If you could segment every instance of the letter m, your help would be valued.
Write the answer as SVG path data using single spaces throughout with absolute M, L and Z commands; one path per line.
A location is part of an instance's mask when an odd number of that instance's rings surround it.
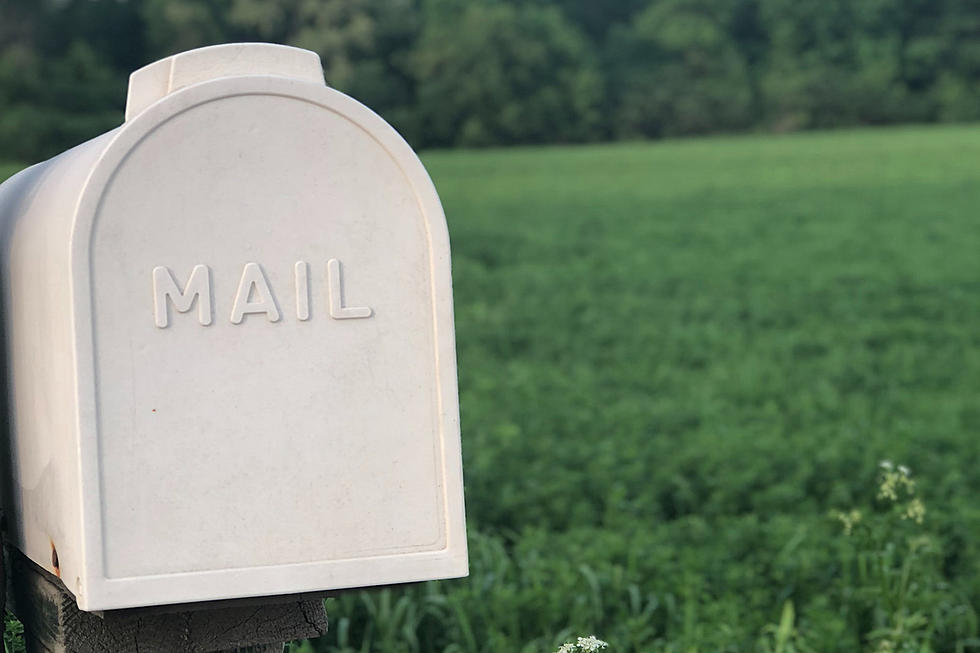
M 166 328 L 169 324 L 169 313 L 168 300 L 178 312 L 189 312 L 197 299 L 199 321 L 201 325 L 211 325 L 212 319 L 210 269 L 204 265 L 196 265 L 182 291 L 169 268 L 160 265 L 153 269 L 153 280 L 155 323 L 158 328 Z

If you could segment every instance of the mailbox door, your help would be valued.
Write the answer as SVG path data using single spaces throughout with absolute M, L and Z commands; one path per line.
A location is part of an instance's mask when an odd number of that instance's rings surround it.
M 307 82 L 267 76 L 237 76 L 199 83 L 172 93 L 126 123 L 94 171 L 80 204 L 72 251 L 80 400 L 79 419 L 85 499 L 88 582 L 82 608 L 94 609 L 392 583 L 461 575 L 466 571 L 448 240 L 444 218 L 432 184 L 407 144 L 375 114 L 341 93 Z

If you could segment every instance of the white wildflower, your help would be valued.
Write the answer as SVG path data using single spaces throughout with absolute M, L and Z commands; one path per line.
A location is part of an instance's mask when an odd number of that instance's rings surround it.
M 908 505 L 905 511 L 902 515 L 902 519 L 905 519 L 913 521 L 918 524 L 922 524 L 926 511 L 924 504 L 920 499 L 914 498 Z
M 892 470 L 894 467 L 893 463 L 889 460 L 882 460 L 879 465 L 881 469 L 888 470 Z
M 845 536 L 846 535 L 851 535 L 855 525 L 861 522 L 862 514 L 859 510 L 854 509 L 846 513 L 841 511 L 835 511 L 830 514 L 842 523 Z
M 890 462 L 887 461 L 889 466 L 885 467 L 883 462 L 881 467 L 885 470 L 881 476 L 879 485 L 878 500 L 898 501 L 900 491 L 904 491 L 908 495 L 914 495 L 915 491 L 915 482 L 912 478 L 909 468 L 903 465 L 893 468 Z
M 555 653 L 593 653 L 599 651 L 608 647 L 608 643 L 595 637 L 593 634 L 587 637 L 578 637 L 576 642 L 568 642 L 559 647 Z
M 597 639 L 593 634 L 588 637 L 579 637 L 577 641 L 577 645 L 582 652 L 590 653 L 604 649 L 608 646 L 607 642 Z

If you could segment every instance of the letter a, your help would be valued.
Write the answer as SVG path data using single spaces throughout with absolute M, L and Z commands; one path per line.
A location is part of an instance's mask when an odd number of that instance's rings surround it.
M 169 268 L 162 266 L 155 267 L 152 274 L 153 280 L 155 323 L 158 328 L 166 328 L 169 324 L 168 298 L 178 312 L 189 312 L 196 298 L 198 305 L 198 318 L 201 325 L 210 325 L 212 321 L 210 269 L 204 265 L 195 265 L 185 287 L 181 290 Z
M 256 263 L 250 262 L 244 266 L 238 290 L 235 299 L 231 316 L 231 323 L 240 324 L 243 320 L 245 314 L 265 313 L 270 322 L 277 322 L 280 318 L 280 313 L 270 286 L 260 266 Z M 258 297 L 253 299 L 253 295 Z

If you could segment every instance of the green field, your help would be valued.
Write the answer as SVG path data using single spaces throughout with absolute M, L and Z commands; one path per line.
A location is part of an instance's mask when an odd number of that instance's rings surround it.
M 24 166 L 14 163 L 9 163 L 0 161 L 0 180 L 4 180 L 22 169 Z
M 918 643 L 893 650 L 950 651 L 978 649 L 976 608 L 980 605 L 980 194 L 980 127 L 943 127 L 671 141 L 647 144 L 430 153 L 423 157 L 442 196 L 452 237 L 466 498 L 471 547 L 470 578 L 350 595 L 330 601 L 331 633 L 305 651 L 472 652 L 550 652 L 569 636 L 593 633 L 609 641 L 613 653 L 778 650 L 772 628 L 792 601 L 798 638 L 788 637 L 780 650 L 840 651 L 889 650 L 883 641 Z M 928 513 L 920 527 L 908 519 L 870 533 L 865 553 L 828 513 L 858 507 L 869 524 L 885 513 L 875 496 L 882 459 L 910 465 Z M 913 556 L 907 552 L 907 536 L 919 533 L 927 545 Z M 901 585 L 902 564 L 915 559 L 908 583 Z

